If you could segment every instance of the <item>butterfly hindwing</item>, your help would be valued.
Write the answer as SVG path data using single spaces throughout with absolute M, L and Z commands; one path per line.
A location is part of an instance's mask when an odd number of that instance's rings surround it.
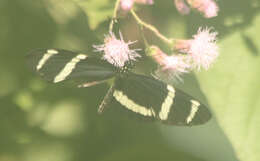
M 131 73 L 116 80 L 115 85 L 112 96 L 114 101 L 120 104 L 123 108 L 127 112 L 140 118 L 143 118 L 147 120 L 159 120 L 164 123 L 173 125 L 188 126 L 202 124 L 208 121 L 211 117 L 210 111 L 201 103 L 192 97 L 182 91 L 151 77 Z
M 81 79 L 87 82 L 91 82 L 102 81 L 110 78 L 115 76 L 115 69 L 112 65 L 101 59 L 97 57 L 91 56 L 70 51 L 57 49 L 39 49 L 32 52 L 28 56 L 28 62 L 31 68 L 37 73 L 45 79 L 54 83 L 57 83 L 65 80 L 74 79 Z

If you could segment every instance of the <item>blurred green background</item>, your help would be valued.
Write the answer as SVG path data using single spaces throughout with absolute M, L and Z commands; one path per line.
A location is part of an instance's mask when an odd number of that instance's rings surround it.
M 114 0 L 73 0 L 0 0 L 0 161 L 159 161 L 260 161 L 260 60 L 259 56 L 260 34 L 260 0 L 239 0 L 217 1 L 220 8 L 219 16 L 212 19 L 205 19 L 195 11 L 187 16 L 182 16 L 177 13 L 172 0 L 155 0 L 154 6 L 141 6 L 138 11 L 139 15 L 148 22 L 155 25 L 163 33 L 169 37 L 180 38 L 190 38 L 197 30 L 199 26 L 213 26 L 219 33 L 220 56 L 216 64 L 208 71 L 203 71 L 185 76 L 184 83 L 177 84 L 181 88 L 209 105 L 214 115 L 213 119 L 205 125 L 193 127 L 177 127 L 148 122 L 137 121 L 109 110 L 102 115 L 97 115 L 97 108 L 108 88 L 109 84 L 103 84 L 83 89 L 78 89 L 71 85 L 64 84 L 54 85 L 45 82 L 32 73 L 26 66 L 25 56 L 32 50 L 38 48 L 61 48 L 79 51 L 92 52 L 92 45 L 102 43 L 103 36 L 107 33 L 109 18 L 113 11 Z M 140 40 L 136 47 L 142 48 L 139 31 L 133 19 L 128 14 L 120 23 L 120 28 L 126 40 Z M 137 71 L 148 74 L 152 72 L 153 65 L 148 59 L 138 63 Z M 166 50 L 165 46 L 149 32 L 145 32 L 150 42 L 159 45 Z

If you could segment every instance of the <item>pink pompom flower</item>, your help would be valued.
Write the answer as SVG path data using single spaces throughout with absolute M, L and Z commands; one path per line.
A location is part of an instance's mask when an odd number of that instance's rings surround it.
M 207 4 L 206 4 L 204 9 L 203 10 L 204 15 L 207 19 L 208 18 L 216 17 L 218 13 L 219 9 L 217 5 L 214 1 L 208 1 Z
M 183 15 L 186 15 L 190 13 L 190 9 L 188 5 L 183 1 L 185 0 L 174 0 L 175 5 L 177 10 Z
M 122 10 L 127 11 L 131 10 L 134 4 L 134 1 L 136 0 L 121 0 L 120 2 L 121 8 Z
M 217 47 L 216 40 L 217 32 L 211 32 L 211 29 L 207 28 L 204 29 L 200 28 L 199 29 L 197 33 L 197 34 L 193 36 L 193 39 L 187 40 L 177 40 L 175 45 L 174 48 L 181 52 L 186 53 L 187 53 L 194 68 L 197 68 L 199 71 L 201 67 L 202 67 L 207 70 L 214 61 L 215 61 L 219 54 L 218 49 L 218 45 Z
M 104 43 L 103 45 L 96 45 L 92 46 L 97 50 L 94 51 L 103 52 L 104 52 L 103 59 L 104 59 L 110 63 L 117 67 L 123 67 L 127 61 L 134 61 L 137 59 L 135 58 L 141 57 L 136 51 L 140 50 L 138 49 L 129 49 L 129 45 L 130 45 L 136 42 L 128 42 L 126 43 L 123 39 L 121 32 L 120 33 L 120 39 L 117 39 L 114 33 L 110 33 L 109 35 L 105 36 Z
M 152 0 L 135 0 L 136 3 L 143 4 L 151 5 L 155 2 Z
M 192 67 L 187 63 L 186 59 L 186 56 L 182 55 L 173 55 L 169 56 L 167 55 L 157 47 L 155 46 L 150 47 L 154 50 L 155 50 L 154 54 L 152 54 L 152 58 L 160 65 L 156 72 L 155 73 L 157 77 L 164 77 L 164 79 L 171 80 L 177 80 L 175 79 L 181 80 L 180 75 L 181 75 L 188 72 L 190 67 Z
M 187 0 L 187 1 L 192 8 L 196 9 L 204 15 L 205 16 L 203 17 L 210 18 L 217 16 L 219 9 L 217 5 L 214 0 Z
M 121 0 L 120 3 L 121 9 L 124 11 L 128 11 L 132 9 L 134 5 L 134 3 L 144 4 L 151 5 L 154 3 L 153 0 Z

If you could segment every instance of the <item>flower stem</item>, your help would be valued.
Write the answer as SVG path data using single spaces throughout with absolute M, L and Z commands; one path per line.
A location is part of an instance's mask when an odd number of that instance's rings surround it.
M 159 31 L 159 30 L 152 25 L 149 24 L 140 19 L 133 9 L 131 9 L 131 13 L 137 22 L 141 27 L 144 27 L 151 31 L 159 38 L 163 41 L 171 46 L 172 46 L 172 45 L 174 41 L 173 39 L 170 39 L 166 37 L 162 34 Z
M 113 12 L 113 16 L 109 26 L 109 32 L 112 32 L 114 23 L 116 20 L 115 20 L 117 17 L 117 13 L 119 6 L 121 0 L 117 0 L 115 4 L 114 11 Z

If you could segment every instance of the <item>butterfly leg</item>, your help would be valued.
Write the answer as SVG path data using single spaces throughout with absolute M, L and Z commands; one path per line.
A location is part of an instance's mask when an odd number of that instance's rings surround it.
M 78 85 L 78 88 L 83 88 L 93 86 L 106 82 L 108 80 L 102 80 L 104 81 L 99 81 L 87 82 L 83 84 Z

